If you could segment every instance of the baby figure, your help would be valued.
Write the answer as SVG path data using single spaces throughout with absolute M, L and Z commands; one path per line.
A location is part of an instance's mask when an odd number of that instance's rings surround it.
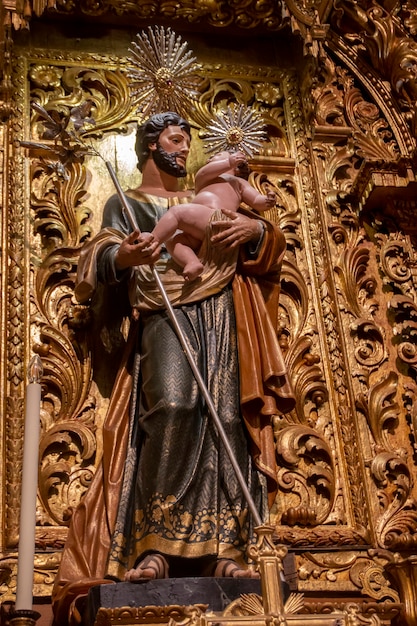
M 246 164 L 246 156 L 241 152 L 231 152 L 223 151 L 213 156 L 196 174 L 195 183 L 196 194 L 192 202 L 171 207 L 158 223 L 152 233 L 159 243 L 165 243 L 168 250 L 173 258 L 183 269 L 183 274 L 186 280 L 194 280 L 202 273 L 204 266 L 195 252 L 200 246 L 206 228 L 214 211 L 225 209 L 237 211 L 242 201 L 248 204 L 252 209 L 262 212 L 275 206 L 276 194 L 270 190 L 266 195 L 261 194 L 253 188 L 247 180 L 236 175 L 242 165 Z

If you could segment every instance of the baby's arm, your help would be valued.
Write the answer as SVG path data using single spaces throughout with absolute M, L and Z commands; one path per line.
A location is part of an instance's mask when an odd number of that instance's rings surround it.
M 249 182 L 243 179 L 239 179 L 240 184 L 242 192 L 242 200 L 247 204 L 253 209 L 260 212 L 265 212 L 265 211 L 274 207 L 276 202 L 276 196 L 275 192 L 268 190 L 266 195 L 261 194 L 256 190 L 252 186 Z
M 195 189 L 196 193 L 213 181 L 220 175 L 235 169 L 235 168 L 238 163 L 246 160 L 244 154 L 240 152 L 233 153 L 225 153 L 224 157 L 209 161 L 198 170 L 195 179 Z

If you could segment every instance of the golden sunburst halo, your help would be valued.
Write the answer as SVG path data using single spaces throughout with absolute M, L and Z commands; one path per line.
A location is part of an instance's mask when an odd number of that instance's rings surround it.
M 265 126 L 261 114 L 250 107 L 242 105 L 231 104 L 225 109 L 216 114 L 212 122 L 208 124 L 207 129 L 202 134 L 206 152 L 217 152 L 226 150 L 232 152 L 238 150 L 244 152 L 247 156 L 251 157 L 260 150 L 263 142 L 267 140 L 267 136 Z
M 192 103 L 199 95 L 197 88 L 200 81 L 196 74 L 200 67 L 187 44 L 169 28 L 154 26 L 137 35 L 137 41 L 132 42 L 130 50 L 131 55 L 129 59 L 132 67 L 128 72 L 132 100 L 137 110 L 143 117 L 163 111 L 173 111 L 184 116 L 189 114 Z

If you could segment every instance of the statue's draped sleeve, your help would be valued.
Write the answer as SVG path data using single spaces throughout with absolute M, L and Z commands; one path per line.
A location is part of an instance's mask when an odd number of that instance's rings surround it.
M 250 436 L 254 461 L 260 470 L 268 477 L 269 503 L 273 503 L 276 493 L 276 483 L 277 469 L 272 421 L 271 416 L 290 412 L 295 406 L 294 396 L 277 336 L 277 327 L 280 286 L 280 274 L 286 247 L 285 238 L 281 230 L 269 222 L 264 220 L 265 233 L 262 244 L 255 258 L 246 253 L 246 249 L 242 247 L 236 274 L 233 283 L 233 291 L 239 351 L 240 397 L 242 414 Z

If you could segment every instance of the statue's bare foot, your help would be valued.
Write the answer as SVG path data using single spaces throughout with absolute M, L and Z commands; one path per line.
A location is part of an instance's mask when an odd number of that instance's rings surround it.
M 243 568 L 234 561 L 230 559 L 219 559 L 216 564 L 213 574 L 214 577 L 222 577 L 245 578 L 250 578 L 259 579 L 260 577 L 259 573 L 251 569 L 247 568 Z
M 138 563 L 136 567 L 131 569 L 126 573 L 125 578 L 126 581 L 133 581 L 145 579 L 161 579 L 168 578 L 169 566 L 165 558 L 160 553 L 153 553 L 148 555 Z
M 183 269 L 183 274 L 186 281 L 191 281 L 196 279 L 202 274 L 204 267 L 203 263 L 198 260 L 191 262 L 187 263 Z

